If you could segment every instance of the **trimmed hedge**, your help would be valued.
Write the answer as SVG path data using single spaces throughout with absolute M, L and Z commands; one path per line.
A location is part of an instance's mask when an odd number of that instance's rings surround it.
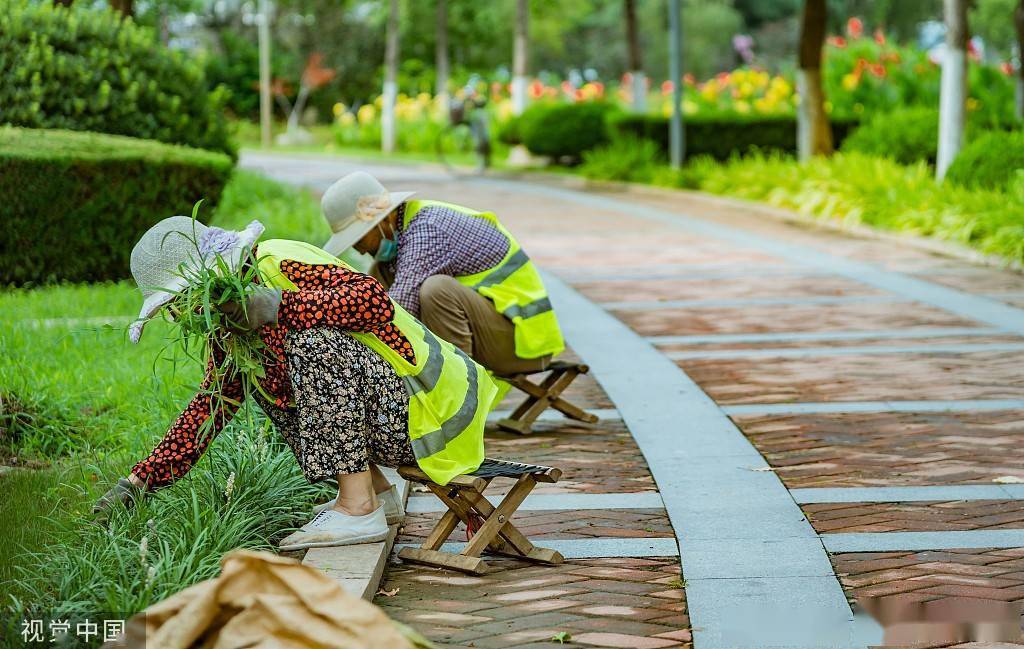
M 3 221 L 4 236 L 0 238 L 0 284 L 22 284 L 56 281 L 94 281 L 129 277 L 130 250 L 143 232 L 160 219 L 177 214 L 190 214 L 194 202 L 206 198 L 201 214 L 209 216 L 232 172 L 232 160 L 223 154 L 125 137 L 56 130 L 36 130 L 0 127 L 0 217 Z
M 1004 190 L 1015 176 L 1024 171 L 1024 132 L 988 131 L 973 139 L 961 150 L 947 171 L 946 179 L 969 188 Z
M 790 116 L 692 115 L 684 118 L 686 153 L 688 158 L 706 155 L 718 160 L 727 160 L 735 155 L 744 155 L 756 152 L 773 152 L 796 153 L 797 133 L 796 117 Z M 669 149 L 669 118 L 660 116 L 625 113 L 615 113 L 608 117 L 608 128 L 613 138 L 626 137 L 637 137 L 652 140 L 658 144 L 661 151 L 667 153 Z M 831 121 L 834 144 L 838 147 L 858 122 L 835 119 Z
M 220 151 L 235 155 L 223 109 L 227 90 L 208 91 L 203 68 L 182 53 L 160 46 L 150 30 L 139 27 L 112 11 L 92 9 L 84 1 L 67 8 L 47 1 L 28 4 L 21 0 L 0 0 L 0 117 L 0 124 L 34 128 L 43 128 L 110 133 Z
M 583 153 L 609 142 L 606 126 L 606 116 L 615 109 L 610 105 L 602 102 L 582 102 L 573 104 L 565 103 L 538 103 L 527 109 L 516 121 L 512 127 L 506 127 L 501 137 L 505 142 L 517 137 L 533 154 L 551 157 L 555 159 L 568 158 L 575 162 L 580 160 Z

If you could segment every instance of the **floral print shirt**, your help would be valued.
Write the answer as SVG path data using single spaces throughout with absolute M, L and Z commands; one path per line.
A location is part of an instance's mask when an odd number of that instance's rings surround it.
M 274 398 L 274 406 L 288 409 L 292 401 L 292 390 L 284 349 L 288 331 L 323 326 L 335 327 L 347 331 L 372 333 L 413 364 L 415 359 L 411 344 L 393 323 L 394 308 L 383 286 L 375 278 L 338 266 L 305 264 L 285 259 L 281 264 L 281 273 L 296 285 L 298 291 L 284 291 L 278 313 L 278 324 L 264 326 L 258 333 L 266 345 L 265 375 L 260 381 L 260 387 Z M 149 456 L 134 467 L 131 472 L 151 489 L 167 486 L 188 472 L 206 449 L 211 441 L 233 416 L 243 396 L 241 380 L 222 384 L 219 399 L 210 395 L 212 358 L 200 389 Z

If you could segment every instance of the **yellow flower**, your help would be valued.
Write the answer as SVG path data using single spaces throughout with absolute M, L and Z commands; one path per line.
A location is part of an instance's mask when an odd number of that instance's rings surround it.
M 777 95 L 781 98 L 787 96 L 792 92 L 792 88 L 786 79 L 781 76 L 775 76 L 770 83 L 769 92 Z
M 333 105 L 333 114 L 338 117 L 345 113 L 347 107 L 342 102 L 338 102 Z
M 765 98 L 759 98 L 754 101 L 754 107 L 758 113 L 767 113 L 772 111 L 774 104 Z
M 358 122 L 362 125 L 368 124 L 373 122 L 376 116 L 376 108 L 371 104 L 365 104 L 360 107 L 357 114 Z
M 687 115 L 692 115 L 698 112 L 698 105 L 691 100 L 684 100 L 683 105 L 683 112 Z
M 739 85 L 738 89 L 740 97 L 749 97 L 753 94 L 754 90 L 754 86 L 749 81 L 745 81 Z
M 969 97 L 966 102 L 966 107 L 968 111 L 974 111 L 978 110 L 981 106 L 981 102 L 973 97 Z
M 355 124 L 356 120 L 355 116 L 350 112 L 344 112 L 339 116 L 338 120 L 341 125 L 346 126 L 351 126 Z
M 853 73 L 849 73 L 844 75 L 841 83 L 843 88 L 848 91 L 853 90 L 859 85 L 859 77 Z
M 826 113 L 831 114 L 833 109 L 833 105 L 831 101 L 825 101 L 824 104 L 824 109 Z
M 750 103 L 744 100 L 739 100 L 734 103 L 734 108 L 738 113 L 746 114 L 751 112 L 751 108 Z
M 707 101 L 712 102 L 716 100 L 718 96 L 718 85 L 715 79 L 711 79 L 704 84 L 700 91 L 701 98 Z

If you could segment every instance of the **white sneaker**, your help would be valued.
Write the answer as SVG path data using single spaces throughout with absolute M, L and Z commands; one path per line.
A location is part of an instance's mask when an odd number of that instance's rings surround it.
M 281 551 L 291 551 L 317 547 L 329 547 L 382 541 L 387 537 L 389 529 L 386 520 L 383 507 L 379 506 L 376 510 L 368 514 L 360 516 L 349 515 L 330 509 L 320 512 L 307 524 L 280 542 L 279 547 Z
M 391 485 L 390 489 L 377 495 L 383 504 L 387 522 L 388 525 L 399 524 L 403 521 L 405 514 L 404 506 L 395 485 Z M 311 510 L 314 515 L 333 507 L 336 502 L 336 498 L 316 506 Z

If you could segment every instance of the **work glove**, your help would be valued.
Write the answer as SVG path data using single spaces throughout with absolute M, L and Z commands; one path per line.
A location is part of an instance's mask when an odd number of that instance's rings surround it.
M 276 325 L 278 321 L 278 311 L 282 298 L 282 290 L 256 285 L 250 288 L 246 296 L 244 310 L 242 305 L 236 302 L 227 302 L 217 308 L 229 318 L 229 328 L 244 333 L 254 331 L 268 324 Z
M 98 520 L 105 521 L 116 506 L 120 504 L 127 508 L 132 506 L 144 496 L 144 490 L 136 486 L 126 478 L 122 478 L 94 504 L 92 511 Z

